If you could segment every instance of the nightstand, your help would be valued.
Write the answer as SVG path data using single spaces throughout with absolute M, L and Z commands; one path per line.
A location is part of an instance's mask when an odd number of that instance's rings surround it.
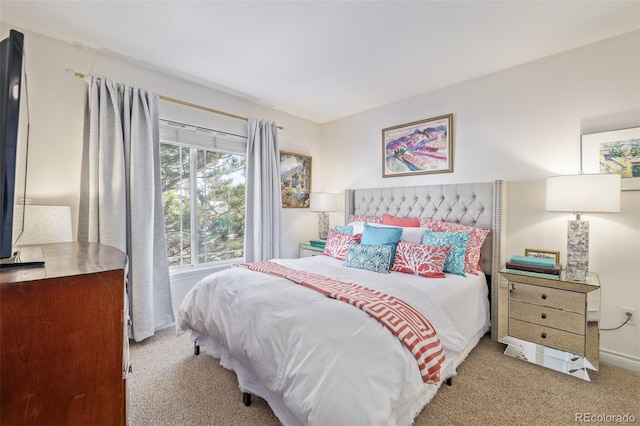
M 498 340 L 508 345 L 505 354 L 590 381 L 587 369 L 599 370 L 599 321 L 600 287 L 597 275 L 590 272 L 585 282 L 568 280 L 563 272 L 560 276 L 535 274 L 510 270 L 501 272 L 501 280 L 498 299 L 499 303 Z
M 313 256 L 320 255 L 324 252 L 324 247 L 320 247 L 311 245 L 310 244 L 300 243 L 299 246 L 299 256 L 300 258 Z

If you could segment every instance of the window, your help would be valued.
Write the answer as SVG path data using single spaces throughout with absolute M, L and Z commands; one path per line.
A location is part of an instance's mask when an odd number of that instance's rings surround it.
M 233 259 L 243 258 L 245 207 L 245 163 L 246 137 L 239 136 L 183 124 L 160 120 L 160 152 L 161 174 L 169 267 L 192 266 Z

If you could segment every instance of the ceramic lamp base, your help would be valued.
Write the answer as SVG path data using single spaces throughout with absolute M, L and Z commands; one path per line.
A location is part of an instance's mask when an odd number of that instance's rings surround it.
M 567 262 L 566 275 L 567 279 L 577 281 L 585 281 L 588 272 L 589 246 L 589 222 L 580 220 L 568 221 L 567 248 Z
M 329 224 L 329 215 L 326 213 L 319 213 L 318 217 L 318 221 L 319 239 L 322 240 L 326 240 L 328 236 Z

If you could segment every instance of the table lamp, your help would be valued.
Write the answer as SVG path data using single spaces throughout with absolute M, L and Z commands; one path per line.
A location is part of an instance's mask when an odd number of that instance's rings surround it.
M 329 225 L 329 216 L 327 212 L 335 211 L 337 206 L 337 199 L 336 194 L 330 193 L 324 193 L 319 192 L 315 193 L 310 193 L 310 211 L 319 212 L 318 224 L 319 236 L 319 240 L 326 240 L 328 235 Z
M 556 176 L 547 178 L 546 185 L 546 211 L 573 212 L 577 219 L 568 221 L 567 244 L 567 257 L 566 276 L 568 280 L 585 281 L 588 271 L 589 251 L 589 223 L 581 218 L 582 213 L 591 212 L 620 212 L 621 175 L 616 174 L 580 174 L 576 175 Z

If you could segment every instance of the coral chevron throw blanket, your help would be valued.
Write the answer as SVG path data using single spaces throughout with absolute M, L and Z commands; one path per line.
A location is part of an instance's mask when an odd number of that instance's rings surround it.
M 244 263 L 233 265 L 255 271 L 281 277 L 306 287 L 317 291 L 331 298 L 345 302 L 359 308 L 377 320 L 398 337 L 416 358 L 423 380 L 428 383 L 438 383 L 440 379 L 440 372 L 441 366 L 445 359 L 443 348 L 436 332 L 428 320 L 412 307 L 400 299 L 366 287 L 336 280 L 320 275 L 286 267 L 272 261 L 262 261 L 254 263 Z

